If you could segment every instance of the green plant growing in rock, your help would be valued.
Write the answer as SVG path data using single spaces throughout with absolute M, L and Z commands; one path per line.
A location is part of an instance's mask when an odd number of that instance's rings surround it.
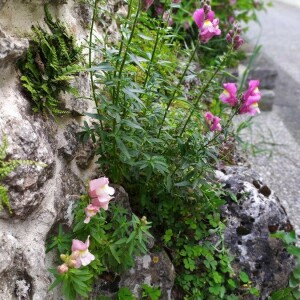
M 32 40 L 25 58 L 19 62 L 19 67 L 22 75 L 21 77 L 22 85 L 25 90 L 30 96 L 34 104 L 33 111 L 36 112 L 48 113 L 55 116 L 66 113 L 61 107 L 61 103 L 59 96 L 61 92 L 69 92 L 77 95 L 77 90 L 70 85 L 70 80 L 74 78 L 74 73 L 80 71 L 79 63 L 81 59 L 81 48 L 76 46 L 74 38 L 68 34 L 66 28 L 61 22 L 53 20 L 46 6 L 45 7 L 45 20 L 50 32 L 46 31 L 40 26 L 33 26 L 33 33 Z
M 294 256 L 296 265 L 290 277 L 289 283 L 288 287 L 279 290 L 274 292 L 270 295 L 269 300 L 296 300 L 300 298 L 300 247 L 296 246 L 297 240 L 296 234 L 294 230 L 289 232 L 281 231 L 271 234 L 271 237 L 281 239 L 285 245 L 287 250 L 289 254 Z
M 34 165 L 45 166 L 44 164 L 38 163 L 30 160 L 26 160 L 6 159 L 7 155 L 8 143 L 7 137 L 3 135 L 2 144 L 0 147 L 0 182 L 3 180 L 12 172 L 19 166 L 26 165 Z M 9 213 L 11 214 L 13 213 L 8 194 L 8 190 L 4 185 L 0 183 L 0 211 L 2 210 L 4 206 L 8 209 Z
M 229 44 L 209 68 L 197 70 L 197 53 L 201 46 L 197 40 L 191 47 L 179 48 L 180 36 L 175 34 L 168 25 L 166 20 L 149 18 L 141 9 L 141 2 L 130 1 L 127 17 L 118 16 L 118 22 L 122 29 L 122 37 L 117 46 L 104 41 L 97 41 L 104 46 L 99 51 L 103 61 L 93 66 L 90 60 L 93 95 L 98 114 L 87 114 L 95 120 L 91 127 L 86 123 L 80 136 L 84 141 L 90 137 L 97 143 L 98 162 L 101 169 L 112 181 L 123 185 L 130 196 L 132 208 L 141 215 L 147 215 L 153 222 L 153 231 L 160 241 L 158 246 L 166 248 L 171 256 L 177 272 L 175 292 L 183 299 L 238 299 L 240 281 L 230 266 L 231 259 L 222 240 L 224 225 L 220 217 L 220 208 L 224 203 L 225 194 L 222 187 L 212 181 L 215 165 L 222 159 L 221 148 L 226 145 L 227 139 L 233 135 L 230 128 L 232 118 L 239 113 L 242 103 L 237 105 L 237 98 L 233 109 L 227 109 L 218 99 L 221 91 L 220 80 L 229 59 L 235 55 L 234 44 Z M 220 126 L 209 124 L 203 115 L 209 110 L 223 118 L 225 124 L 221 133 Z M 96 1 L 94 7 L 93 25 L 100 10 L 101 1 Z M 90 52 L 97 47 L 91 43 Z
M 47 247 L 47 251 L 56 249 L 60 257 L 65 263 L 57 269 L 49 270 L 56 278 L 50 288 L 51 289 L 62 283 L 62 290 L 67 300 L 74 300 L 78 294 L 86 298 L 92 289 L 93 281 L 105 272 L 114 272 L 117 274 L 133 266 L 135 257 L 146 253 L 148 240 L 153 237 L 149 234 L 150 224 L 145 217 L 140 219 L 135 215 L 130 213 L 124 208 L 114 205 L 107 211 L 101 209 L 88 223 L 84 222 L 85 216 L 84 209 L 91 200 L 87 195 L 83 195 L 74 210 L 75 219 L 72 228 L 72 232 L 64 232 L 61 226 L 59 226 L 59 231 L 57 236 L 52 236 Z M 72 256 L 74 256 L 73 245 L 75 238 L 81 240 L 86 240 L 87 237 L 91 237 L 89 249 L 94 256 L 93 260 L 90 264 L 79 267 L 71 264 Z M 124 290 L 119 293 L 128 295 L 128 291 Z M 67 267 L 67 270 L 61 269 L 61 267 Z M 120 296 L 120 299 L 131 299 L 125 298 Z M 70 251 L 72 244 L 72 254 Z

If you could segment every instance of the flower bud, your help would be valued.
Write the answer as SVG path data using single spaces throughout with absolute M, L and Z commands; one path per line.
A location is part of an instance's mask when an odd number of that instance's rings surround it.
M 62 261 L 66 262 L 67 258 L 67 255 L 63 254 L 61 254 L 60 257 Z
M 65 263 L 57 267 L 57 271 L 61 274 L 68 272 L 68 268 L 69 269 L 67 265 Z
M 234 42 L 239 42 L 240 38 L 240 35 L 236 35 L 234 38 Z
M 226 36 L 226 38 L 227 42 L 231 44 L 232 42 L 232 38 L 230 34 L 228 33 Z
M 233 30 L 229 30 L 229 33 L 228 34 L 232 37 L 234 34 Z

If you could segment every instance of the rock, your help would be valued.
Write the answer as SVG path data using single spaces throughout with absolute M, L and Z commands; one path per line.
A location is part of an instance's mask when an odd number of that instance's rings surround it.
M 124 188 L 122 186 L 114 184 L 109 185 L 112 186 L 115 190 L 115 195 L 114 193 L 115 200 L 113 200 L 116 204 L 121 206 L 126 209 L 127 209 L 130 214 L 132 213 L 132 210 L 130 204 L 128 195 Z
M 90 140 L 83 144 L 79 141 L 77 137 L 77 133 L 81 130 L 77 122 L 72 121 L 67 124 L 62 136 L 59 138 L 58 152 L 67 162 L 71 162 L 75 158 L 76 163 L 79 168 L 84 170 L 88 168 L 95 154 L 95 148 L 94 143 Z
M 4 33 L 0 35 L 0 68 L 6 68 L 11 65 L 15 63 L 17 59 L 21 57 L 27 50 L 29 46 L 29 43 L 27 39 L 23 39 L 8 37 L 1 37 Z M 1 7 L 1 2 L 0 4 L 0 9 Z
M 248 80 L 257 79 L 260 81 L 260 89 L 269 89 L 271 90 L 275 88 L 276 80 L 278 73 L 276 69 L 265 67 L 257 67 L 251 71 L 250 70 Z
M 58 151 L 68 162 L 72 161 L 75 157 L 77 149 L 79 144 L 76 135 L 80 127 L 79 126 L 76 122 L 73 121 L 67 125 L 65 129 L 63 134 L 64 136 L 59 142 L 60 145 Z
M 76 154 L 76 162 L 77 166 L 81 169 L 87 169 L 92 161 L 95 155 L 95 146 L 91 139 L 89 141 L 84 144 L 80 143 L 79 142 L 78 149 L 78 150 Z
M 17 241 L 13 236 L 6 233 L 1 233 L 0 236 L 0 279 L 4 272 L 5 272 L 12 268 L 18 242 Z
M 275 98 L 275 92 L 271 90 L 267 90 L 263 89 L 264 90 L 260 90 L 262 95 L 261 100 L 259 103 L 259 107 L 261 111 L 271 111 L 272 109 Z
M 94 102 L 90 99 L 91 95 L 91 91 L 90 84 L 89 74 L 85 73 L 81 73 L 79 76 L 75 76 L 71 83 L 72 87 L 73 87 L 78 90 L 78 94 L 77 96 L 69 93 L 67 94 L 61 94 L 60 97 L 62 99 L 62 103 L 63 109 L 70 111 L 74 116 L 81 116 L 85 114 L 89 109 L 90 106 L 94 107 Z
M 222 218 L 227 221 L 227 226 L 224 233 L 225 243 L 229 249 L 231 254 L 235 257 L 232 266 L 237 275 L 242 270 L 248 274 L 253 284 L 260 292 L 260 299 L 266 299 L 270 293 L 283 287 L 287 286 L 290 274 L 294 267 L 294 259 L 286 250 L 282 241 L 270 237 L 270 232 L 275 232 L 278 230 L 285 230 L 290 227 L 290 222 L 283 208 L 274 194 L 267 186 L 263 184 L 261 178 L 251 170 L 245 167 L 225 167 L 222 173 L 217 171 L 217 177 L 237 196 L 238 202 L 236 203 L 231 201 L 222 208 Z M 250 299 L 258 299 L 254 297 Z
M 171 291 L 174 284 L 175 276 L 175 270 L 168 256 L 165 251 L 160 251 L 162 252 L 157 252 L 148 254 L 141 257 L 137 257 L 135 260 L 136 265 L 128 271 L 121 275 L 119 286 L 122 287 L 128 287 L 138 299 L 141 299 L 142 291 L 142 285 L 145 284 L 156 287 L 160 287 L 161 293 L 161 299 L 171 299 Z
M 54 154 L 44 135 L 39 123 L 31 123 L 25 119 L 21 121 L 11 117 L 5 124 L 5 129 L 0 127 L 7 137 L 9 145 L 7 157 L 9 159 L 25 160 L 18 167 L 5 178 L 4 182 L 9 188 L 9 195 L 14 217 L 24 219 L 40 205 L 44 198 L 45 194 L 40 188 L 53 176 L 55 164 L 54 159 Z M 30 160 L 41 164 L 33 165 L 31 162 L 27 163 L 26 160 Z M 10 131 L 6 131 L 9 127 Z

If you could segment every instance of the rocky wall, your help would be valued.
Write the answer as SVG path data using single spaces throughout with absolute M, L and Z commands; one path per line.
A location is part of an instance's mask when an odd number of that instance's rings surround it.
M 0 142 L 6 135 L 9 145 L 7 158 L 12 159 L 26 159 L 44 163 L 47 167 L 27 165 L 19 167 L 5 179 L 4 185 L 9 188 L 9 196 L 13 212 L 12 216 L 4 208 L 0 213 L 0 299 L 4 300 L 17 299 L 58 299 L 58 295 L 47 291 L 52 280 L 47 269 L 54 266 L 50 256 L 45 255 L 45 240 L 53 225 L 59 221 L 67 222 L 70 215 L 70 207 L 80 194 L 85 192 L 85 186 L 89 179 L 95 176 L 95 167 L 92 163 L 93 157 L 93 147 L 89 144 L 84 146 L 77 141 L 75 136 L 83 120 L 82 111 L 92 111 L 93 105 L 92 101 L 76 99 L 67 95 L 61 95 L 66 104 L 66 108 L 71 113 L 59 118 L 57 123 L 51 116 L 32 113 L 32 104 L 22 91 L 16 62 L 28 48 L 32 25 L 39 25 L 44 26 L 44 13 L 43 4 L 48 3 L 52 14 L 66 24 L 70 33 L 75 35 L 79 41 L 83 41 L 88 35 L 88 26 L 91 16 L 91 8 L 84 4 L 73 1 L 42 1 L 0 0 Z M 89 77 L 83 74 L 77 78 L 75 83 L 79 88 L 81 95 L 86 96 L 90 95 Z

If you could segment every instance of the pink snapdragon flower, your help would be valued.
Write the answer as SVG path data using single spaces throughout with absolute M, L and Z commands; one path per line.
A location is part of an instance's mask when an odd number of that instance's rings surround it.
M 236 0 L 230 0 L 230 5 L 234 5 L 236 2 Z
M 89 186 L 89 192 L 88 190 L 89 195 L 92 199 L 92 203 L 88 205 L 85 209 L 85 213 L 86 217 L 84 221 L 86 224 L 90 222 L 91 217 L 95 216 L 99 211 L 101 207 L 105 210 L 109 209 L 108 208 L 109 200 L 113 199 L 112 195 L 116 192 L 114 188 L 109 186 L 109 182 L 108 178 L 104 177 L 100 177 L 102 178 L 95 179 L 90 181 Z
M 109 179 L 105 177 L 100 177 L 102 178 L 95 179 L 90 181 L 89 186 L 89 196 L 92 198 L 94 198 L 105 195 L 109 195 L 112 196 L 115 192 L 114 188 L 108 186 L 109 182 Z
M 99 211 L 100 210 L 100 206 L 96 206 L 92 204 L 90 204 L 84 209 L 86 216 L 86 217 L 84 221 L 85 224 L 86 222 L 86 224 L 90 222 L 91 217 L 95 216 Z
M 214 18 L 215 14 L 212 10 L 211 10 L 206 13 L 204 9 L 202 8 L 196 10 L 193 15 L 193 18 L 199 29 L 200 30 L 199 35 L 201 42 L 206 43 L 213 37 L 216 35 L 220 35 L 221 34 L 221 30 L 219 28 L 219 20 L 218 18 Z
M 235 83 L 226 83 L 222 86 L 224 86 L 224 90 L 222 94 L 221 94 L 219 98 L 223 103 L 227 103 L 232 106 L 235 106 L 237 103 L 238 102 L 237 97 L 237 88 Z
M 155 1 L 153 0 L 142 0 L 142 6 L 144 11 L 147 11 L 153 3 Z
M 258 103 L 261 99 L 261 93 L 258 88 L 259 84 L 259 80 L 250 80 L 248 89 L 246 92 L 243 96 L 242 105 L 239 112 L 242 114 L 247 113 L 253 116 L 258 113 L 260 113 L 259 106 L 258 108 Z
M 76 263 L 74 267 L 76 268 L 80 268 L 82 266 L 86 266 L 92 261 L 95 259 L 95 256 L 88 251 L 89 243 L 89 235 L 85 243 L 82 242 L 82 241 L 75 239 L 72 240 L 72 252 L 71 256 L 75 259 L 76 259 Z
M 222 120 L 219 117 L 215 116 L 210 112 L 206 112 L 205 115 L 206 122 L 207 122 L 210 128 L 210 131 L 221 131 L 222 129 L 220 122 Z
M 111 197 L 108 195 L 105 195 L 95 198 L 92 199 L 92 204 L 94 207 L 98 207 L 99 209 L 102 208 L 105 210 L 109 209 L 108 208 L 109 203 L 112 198 L 113 200 L 113 197 Z

